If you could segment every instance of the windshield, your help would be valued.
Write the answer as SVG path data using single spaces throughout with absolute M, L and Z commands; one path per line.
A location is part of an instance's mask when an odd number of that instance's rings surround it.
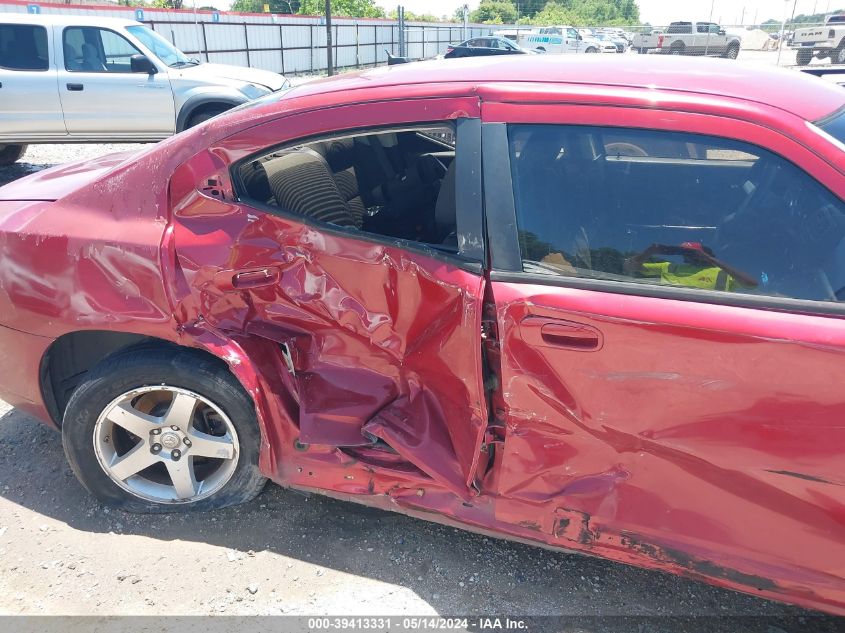
M 841 143 L 845 144 L 845 106 L 832 116 L 827 118 L 824 122 L 818 125 L 818 127 Z
M 163 37 L 148 27 L 141 25 L 127 27 L 127 31 L 137 38 L 142 44 L 168 66 L 174 68 L 189 65 L 196 65 L 200 63 L 189 58 L 181 51 L 174 46 Z

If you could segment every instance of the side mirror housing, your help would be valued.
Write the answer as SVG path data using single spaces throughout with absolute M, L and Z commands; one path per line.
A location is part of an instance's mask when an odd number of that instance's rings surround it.
M 145 73 L 151 75 L 155 75 L 158 71 L 157 67 L 145 56 L 140 54 L 130 56 L 130 68 L 132 73 Z
M 722 36 L 726 35 L 726 31 L 723 29 L 719 29 L 718 34 L 718 35 Z
M 583 36 L 580 34 L 579 34 L 575 37 L 577 37 L 577 40 L 581 41 L 583 40 Z

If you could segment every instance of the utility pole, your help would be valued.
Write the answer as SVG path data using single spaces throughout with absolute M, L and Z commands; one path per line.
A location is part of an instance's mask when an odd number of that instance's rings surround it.
M 334 75 L 333 52 L 332 48 L 333 44 L 332 40 L 331 15 L 331 0 L 325 0 L 325 9 L 326 17 L 325 21 L 326 25 L 327 53 L 327 71 L 329 76 Z
M 781 34 L 779 39 L 778 52 L 778 56 L 776 64 L 779 66 L 781 54 L 783 48 L 786 29 L 786 10 L 785 8 L 784 20 L 781 29 Z M 792 13 L 792 18 L 790 19 L 790 23 L 793 23 L 797 5 L 797 0 L 794 0 L 793 8 Z M 788 1 L 790 0 L 785 0 L 787 8 L 788 6 Z

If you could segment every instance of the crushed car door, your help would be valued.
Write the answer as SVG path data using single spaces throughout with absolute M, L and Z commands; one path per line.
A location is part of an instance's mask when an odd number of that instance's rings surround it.
M 230 336 L 248 336 L 281 346 L 295 385 L 300 443 L 343 447 L 382 446 L 440 483 L 465 496 L 471 488 L 487 417 L 481 372 L 480 327 L 483 290 L 480 173 L 480 125 L 476 98 L 376 102 L 292 115 L 226 139 L 222 145 L 195 157 L 174 177 L 175 243 L 180 267 L 190 271 L 192 294 L 199 296 L 203 323 Z M 440 122 L 458 136 L 455 151 L 432 152 L 441 165 L 454 162 L 453 174 L 443 178 L 437 206 L 449 206 L 446 180 L 457 183 L 451 205 L 457 226 L 456 247 L 451 249 L 338 226 L 280 208 L 294 208 L 298 195 L 305 214 L 322 207 L 322 189 L 334 191 L 335 185 L 357 187 L 361 174 L 337 171 L 334 183 L 321 180 L 317 171 L 335 168 L 332 152 L 345 132 L 373 128 L 406 129 L 430 121 Z M 291 191 L 287 201 L 264 204 L 245 195 L 235 200 L 228 167 L 263 152 L 264 156 L 300 167 L 313 167 L 301 191 Z M 381 141 L 374 161 L 386 165 L 397 157 Z M 412 141 L 449 150 L 443 139 L 413 137 Z M 315 136 L 326 140 L 315 146 Z
M 797 143 L 773 131 L 732 119 L 654 110 L 485 104 L 483 133 L 487 226 L 517 228 L 490 238 L 492 291 L 500 349 L 502 446 L 495 480 L 499 496 L 533 509 L 537 522 L 564 546 L 615 551 L 615 557 L 705 575 L 753 589 L 830 587 L 830 600 L 843 582 L 845 483 L 841 469 L 845 408 L 845 325 L 841 300 L 845 297 L 845 183 L 832 166 Z

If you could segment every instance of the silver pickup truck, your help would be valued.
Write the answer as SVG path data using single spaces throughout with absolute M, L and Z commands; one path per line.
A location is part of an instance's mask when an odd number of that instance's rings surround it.
M 680 22 L 673 22 L 663 31 L 657 30 L 647 34 L 638 34 L 633 37 L 632 48 L 640 53 L 650 53 L 680 55 L 719 56 L 735 60 L 739 54 L 741 46 L 741 38 L 736 35 L 728 34 L 719 24 L 708 22 Z
M 138 22 L 93 16 L 39 15 L 0 13 L 0 166 L 10 164 L 22 156 L 27 144 L 67 142 L 154 142 L 194 125 L 234 106 L 284 88 L 288 83 L 282 75 L 264 70 L 199 62 L 188 57 L 155 31 Z

